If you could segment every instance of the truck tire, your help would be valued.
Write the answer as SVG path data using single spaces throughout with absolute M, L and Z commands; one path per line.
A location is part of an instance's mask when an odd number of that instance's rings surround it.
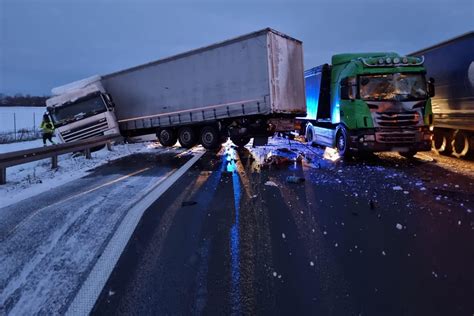
M 470 151 L 470 145 L 469 138 L 468 134 L 462 131 L 458 130 L 456 130 L 453 135 L 451 146 L 452 148 L 452 155 L 456 157 L 457 158 L 464 158 L 468 156 Z
M 434 132 L 434 136 L 432 142 L 432 147 L 437 154 L 450 154 L 452 151 L 452 147 L 451 145 L 452 139 L 450 136 L 451 133 L 443 131 L 444 130 L 435 130 Z
M 205 126 L 201 131 L 200 138 L 200 142 L 204 148 L 209 149 L 215 149 L 219 147 L 220 143 L 220 136 L 216 128 L 212 126 Z
M 158 139 L 161 145 L 167 147 L 173 146 L 176 142 L 177 140 L 177 136 L 174 130 L 167 128 L 160 130 L 157 136 L 158 136 Z
M 336 135 L 336 148 L 338 152 L 341 157 L 348 158 L 352 156 L 352 154 L 349 147 L 348 140 L 349 140 L 347 131 L 346 131 L 345 127 L 341 127 L 338 131 Z
M 190 127 L 183 127 L 179 129 L 178 134 L 178 140 L 181 146 L 185 148 L 190 148 L 196 145 L 197 141 L 197 137 L 196 133 L 194 129 Z
M 250 138 L 248 137 L 243 137 L 237 136 L 235 137 L 231 137 L 232 142 L 237 146 L 239 147 L 243 147 L 249 143 L 250 142 Z
M 314 143 L 314 134 L 312 126 L 309 126 L 309 124 L 306 128 L 305 137 L 305 139 L 308 145 L 313 145 Z

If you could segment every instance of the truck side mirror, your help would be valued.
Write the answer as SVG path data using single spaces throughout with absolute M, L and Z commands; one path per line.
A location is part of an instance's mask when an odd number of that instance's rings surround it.
M 434 87 L 435 79 L 433 78 L 429 78 L 427 86 L 428 94 L 430 97 L 434 97 L 435 95 L 435 85 Z
M 341 80 L 341 86 L 340 93 L 341 99 L 348 100 L 355 100 L 355 86 L 353 85 L 349 82 L 349 78 L 345 78 Z
M 105 94 L 104 95 L 107 102 L 108 107 L 112 110 L 114 110 L 114 104 L 112 100 L 112 98 L 110 94 L 107 93 Z

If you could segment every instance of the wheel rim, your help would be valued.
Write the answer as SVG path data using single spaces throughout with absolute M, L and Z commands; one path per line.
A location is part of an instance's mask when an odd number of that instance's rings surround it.
M 191 141 L 191 133 L 188 131 L 186 131 L 182 133 L 182 141 L 187 143 Z
M 346 143 L 343 135 L 341 133 L 338 138 L 338 149 L 341 153 L 342 152 L 345 150 Z
M 214 140 L 214 136 L 213 133 L 209 132 L 205 132 L 207 133 L 204 133 L 203 138 L 203 143 L 205 143 L 207 145 L 211 144 Z
M 313 142 L 314 136 L 313 138 L 313 133 L 311 129 L 309 129 L 307 134 L 308 136 L 307 135 L 307 140 L 309 143 Z
M 163 130 L 160 134 L 162 141 L 167 142 L 169 141 L 171 137 L 169 132 L 165 130 Z

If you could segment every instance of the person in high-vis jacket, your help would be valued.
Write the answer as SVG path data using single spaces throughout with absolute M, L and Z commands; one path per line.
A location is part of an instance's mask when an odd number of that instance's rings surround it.
M 52 143 L 50 144 L 55 144 L 55 143 L 52 139 L 54 131 L 54 126 L 49 117 L 47 114 L 45 114 L 41 123 L 40 127 L 42 130 L 42 137 L 44 146 L 46 146 L 46 140 L 48 140 Z

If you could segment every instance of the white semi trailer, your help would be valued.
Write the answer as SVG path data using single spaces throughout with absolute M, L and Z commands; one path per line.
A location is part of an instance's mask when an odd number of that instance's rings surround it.
M 48 100 L 47 105 L 61 139 L 67 142 L 100 134 L 117 132 L 117 126 L 124 137 L 156 133 L 161 144 L 165 146 L 173 146 L 177 140 L 184 147 L 191 147 L 198 143 L 209 149 L 217 147 L 229 137 L 238 146 L 246 145 L 252 137 L 256 145 L 264 144 L 272 133 L 294 130 L 294 117 L 306 115 L 302 42 L 274 30 L 268 28 L 263 30 L 167 58 L 102 76 L 98 76 L 53 89 L 54 97 Z

